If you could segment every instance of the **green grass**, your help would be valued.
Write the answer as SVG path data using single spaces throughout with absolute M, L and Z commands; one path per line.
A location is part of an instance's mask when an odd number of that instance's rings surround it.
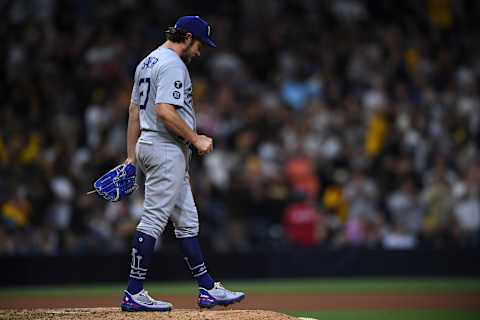
M 373 311 L 359 310 L 357 311 L 329 311 L 307 312 L 287 312 L 287 314 L 298 317 L 310 317 L 320 320 L 324 319 L 333 320 L 476 320 L 480 319 L 480 312 L 470 311 L 431 310 L 387 311 Z
M 239 281 L 226 281 L 226 287 L 233 290 L 242 290 L 252 294 L 290 293 L 309 294 L 325 294 L 400 293 L 459 293 L 480 292 L 480 278 L 457 278 L 453 279 L 443 278 L 369 278 L 362 279 L 309 279 L 287 280 Z M 53 296 L 66 295 L 117 295 L 124 290 L 125 283 L 120 284 L 63 286 L 7 288 L 0 288 L 0 296 L 22 296 L 49 295 Z M 170 295 L 192 294 L 197 291 L 193 281 L 182 282 L 147 283 L 146 288 L 153 292 L 163 292 Z

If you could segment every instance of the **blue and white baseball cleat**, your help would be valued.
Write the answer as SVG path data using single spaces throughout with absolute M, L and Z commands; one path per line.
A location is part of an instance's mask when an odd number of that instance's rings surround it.
M 133 295 L 128 292 L 129 291 L 124 291 L 124 294 L 121 305 L 121 310 L 129 312 L 148 311 L 155 311 L 160 312 L 171 311 L 172 307 L 172 304 L 162 301 L 156 300 L 149 296 L 148 291 L 143 290 L 138 293 Z
M 245 298 L 245 294 L 242 292 L 233 292 L 224 288 L 220 282 L 215 282 L 213 288 L 209 290 L 201 287 L 199 289 L 198 304 L 200 308 L 211 308 L 217 305 L 226 306 L 239 302 Z

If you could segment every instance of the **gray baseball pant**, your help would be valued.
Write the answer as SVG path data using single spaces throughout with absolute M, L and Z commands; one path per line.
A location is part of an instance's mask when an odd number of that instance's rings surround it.
M 136 145 L 136 154 L 138 166 L 145 176 L 145 191 L 144 210 L 140 221 L 136 229 L 157 239 L 162 234 L 169 219 L 173 222 L 176 237 L 180 238 L 197 236 L 199 231 L 199 225 L 197 209 L 195 205 L 190 185 L 188 170 L 190 151 L 186 145 L 155 132 L 143 131 Z

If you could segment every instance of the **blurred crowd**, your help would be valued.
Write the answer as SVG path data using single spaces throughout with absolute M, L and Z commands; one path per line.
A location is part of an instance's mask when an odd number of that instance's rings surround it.
M 126 159 L 126 124 L 135 64 L 164 41 L 163 30 L 183 14 L 199 14 L 211 23 L 218 49 L 204 49 L 201 58 L 189 65 L 194 87 L 194 101 L 200 131 L 214 137 L 214 152 L 206 157 L 195 156 L 190 170 L 196 203 L 199 210 L 202 244 L 210 250 L 221 252 L 308 247 L 337 248 L 348 246 L 391 249 L 480 247 L 480 30 L 477 15 L 480 9 L 479 1 L 427 0 L 390 1 L 326 0 L 211 1 L 121 0 L 94 1 L 18 0 L 0 2 L 3 19 L 0 25 L 1 45 L 0 170 L 0 255 L 47 255 L 127 252 L 135 226 L 142 213 L 143 191 L 139 190 L 125 201 L 109 204 L 94 196 L 84 196 L 99 175 Z M 176 245 L 170 225 L 158 245 L 166 250 Z

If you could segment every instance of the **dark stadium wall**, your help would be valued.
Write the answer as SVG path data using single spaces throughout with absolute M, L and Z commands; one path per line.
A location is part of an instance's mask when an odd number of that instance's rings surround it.
M 372 276 L 416 276 L 420 277 L 439 276 L 480 276 L 480 252 L 474 250 L 436 251 L 429 250 L 393 251 L 358 249 L 344 249 L 334 251 L 320 250 L 296 250 L 272 253 L 226 254 L 212 254 L 207 256 L 210 270 L 218 278 L 226 279 L 304 277 L 349 277 Z M 0 257 L 0 286 L 12 286 L 70 284 L 126 281 L 128 275 L 129 255 L 116 255 L 112 256 L 100 256 L 22 257 Z M 157 254 L 148 275 L 150 281 L 170 281 L 191 279 L 180 254 Z

